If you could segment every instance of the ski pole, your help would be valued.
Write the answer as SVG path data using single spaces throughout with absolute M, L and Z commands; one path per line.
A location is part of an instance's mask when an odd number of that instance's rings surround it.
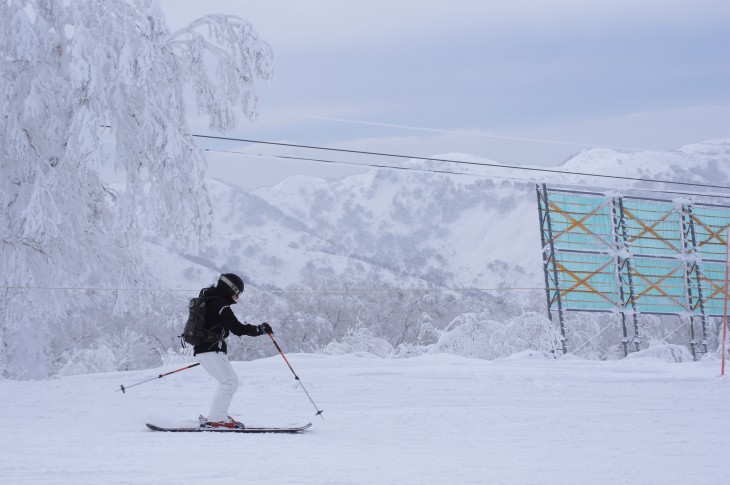
M 301 381 L 299 377 L 294 370 L 283 352 L 271 333 L 268 334 L 276 348 L 288 366 L 301 387 L 317 411 L 316 415 L 320 416 L 324 421 L 324 418 L 322 414 L 324 410 L 320 410 L 314 402 Z
M 164 377 L 168 375 L 188 369 L 200 365 L 200 363 L 198 362 L 182 368 L 163 374 L 158 375 L 157 377 L 153 377 L 126 387 L 124 385 L 120 385 L 120 387 L 117 391 L 121 390 L 124 394 L 126 389 L 157 379 Z

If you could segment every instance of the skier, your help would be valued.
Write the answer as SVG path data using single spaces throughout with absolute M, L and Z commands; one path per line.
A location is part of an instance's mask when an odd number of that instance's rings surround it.
M 214 427 L 237 428 L 244 428 L 243 424 L 228 416 L 228 408 L 239 383 L 238 377 L 231 365 L 227 355 L 227 345 L 225 339 L 231 333 L 238 336 L 260 336 L 266 334 L 273 334 L 271 326 L 265 322 L 259 325 L 254 325 L 239 322 L 229 305 L 236 304 L 240 294 L 244 289 L 244 284 L 240 277 L 232 273 L 221 274 L 216 285 L 202 289 L 199 295 L 209 297 L 206 306 L 205 325 L 207 329 L 220 333 L 220 339 L 212 343 L 206 342 L 194 346 L 194 355 L 209 374 L 218 381 L 219 385 L 213 397 L 208 417 L 200 416 L 200 426 L 207 428 Z

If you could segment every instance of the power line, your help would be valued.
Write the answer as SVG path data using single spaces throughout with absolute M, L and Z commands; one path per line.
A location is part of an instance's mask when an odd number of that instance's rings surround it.
M 439 162 L 484 167 L 546 173 L 604 178 L 619 180 L 677 185 L 730 190 L 728 186 L 645 178 L 580 172 L 556 170 L 552 169 L 481 162 L 460 161 L 456 160 L 379 152 L 357 150 L 278 142 L 207 135 L 192 134 L 193 137 L 226 141 L 234 141 L 238 142 L 306 149 L 362 155 Z M 382 168 L 395 168 L 408 169 L 403 167 L 378 166 Z M 326 162 L 324 160 L 312 159 L 308 161 Z M 281 158 L 288 158 L 285 156 L 277 156 Z M 296 157 L 289 157 L 293 159 L 301 159 Z M 327 161 L 331 163 L 345 163 L 337 162 Z M 446 171 L 445 173 L 455 173 Z
M 342 289 L 319 289 L 268 290 L 262 289 L 257 289 L 257 291 L 268 293 L 285 294 L 309 293 L 326 294 L 364 293 L 429 292 L 474 292 L 497 291 L 533 291 L 535 290 L 544 291 L 544 288 L 534 287 L 506 287 L 484 288 L 459 288 L 436 287 L 432 288 L 386 288 Z M 53 287 L 31 286 L 0 286 L 1 289 L 35 290 L 68 291 L 112 291 L 135 292 L 197 292 L 201 289 L 176 289 L 154 288 L 110 288 L 88 287 Z
M 191 136 L 198 138 L 249 143 L 326 151 L 364 155 L 449 163 L 506 169 L 557 174 L 562 175 L 571 175 L 641 182 L 688 186 L 726 190 L 730 190 L 729 186 L 644 178 L 570 171 L 492 163 L 460 161 L 456 160 L 381 152 L 376 152 L 298 144 L 239 138 L 196 134 L 192 133 Z M 204 149 L 209 151 L 255 156 L 265 156 L 276 158 L 306 161 L 321 163 L 329 163 L 368 166 L 379 168 L 402 170 L 417 170 L 428 172 L 461 175 L 479 176 L 475 173 L 430 169 L 418 169 L 411 167 L 400 167 L 359 162 L 350 162 L 336 161 L 312 158 L 277 155 L 267 155 L 212 149 Z M 638 190 L 681 195 L 693 195 L 718 198 L 727 198 L 727 196 L 696 193 L 691 193 L 640 188 L 630 188 L 634 190 Z M 522 141 L 551 142 L 548 140 L 526 139 Z M 101 125 L 105 128 L 112 128 L 108 125 Z M 345 121 L 356 122 L 351 120 L 338 120 Z M 564 143 L 576 145 L 580 144 Z
M 487 175 L 471 172 L 466 172 L 450 170 L 446 170 L 430 169 L 418 167 L 406 167 L 363 162 L 355 162 L 339 160 L 331 160 L 316 158 L 269 154 L 252 153 L 214 149 L 203 149 L 208 152 L 225 153 L 249 157 L 254 157 L 291 160 L 304 161 L 308 162 L 358 166 L 405 171 L 409 171 L 478 177 L 484 177 Z M 730 195 L 715 194 L 709 193 L 686 192 L 677 190 L 642 188 L 629 187 L 627 188 L 621 188 L 622 191 L 638 191 L 642 193 L 670 194 L 674 195 L 693 196 L 699 196 L 707 198 L 717 198 L 727 200 Z M 517 176 L 502 176 L 488 175 L 492 179 L 506 180 L 535 183 L 535 179 L 521 178 Z M 581 187 L 596 190 L 606 189 L 619 190 L 615 187 L 611 187 L 591 185 L 584 185 Z M 557 184 L 564 186 L 571 186 L 568 184 Z
M 244 156 L 279 159 L 303 161 L 319 163 L 326 163 L 369 167 L 387 169 L 407 171 L 414 171 L 454 175 L 483 176 L 475 173 L 433 169 L 428 169 L 417 167 L 405 167 L 372 163 L 360 162 L 350 162 L 338 160 L 331 160 L 307 157 L 302 157 L 282 155 L 264 154 L 249 153 L 211 149 L 204 149 L 205 151 L 214 152 L 235 154 Z

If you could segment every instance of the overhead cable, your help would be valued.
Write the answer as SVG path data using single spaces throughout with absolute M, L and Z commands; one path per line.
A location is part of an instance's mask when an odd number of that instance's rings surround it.
M 730 187 L 726 186 L 682 181 L 677 181 L 592 173 L 569 171 L 535 167 L 531 167 L 484 162 L 463 161 L 448 159 L 389 153 L 337 148 L 269 141 L 247 139 L 209 135 L 192 134 L 192 136 L 199 138 L 277 146 L 325 151 L 332 152 L 362 155 L 439 162 L 484 167 L 546 173 L 604 178 L 619 180 L 677 185 L 730 190 Z M 382 168 L 398 168 L 396 167 L 388 166 Z M 310 161 L 325 161 L 314 159 Z
M 405 171 L 469 176 L 474 177 L 485 177 L 484 174 L 470 172 L 451 170 L 430 169 L 421 167 L 409 167 L 389 165 L 358 161 L 331 160 L 318 158 L 284 155 L 253 153 L 215 149 L 203 149 L 209 152 L 225 153 L 249 157 L 291 160 L 320 163 L 325 163 L 378 168 Z M 725 195 L 721 194 L 688 192 L 678 190 L 625 187 L 622 191 L 639 191 L 643 193 L 670 194 L 684 196 L 698 196 L 709 198 L 730 199 L 730 194 Z M 535 183 L 535 180 L 516 176 L 501 176 L 489 175 L 489 178 L 494 179 Z M 583 188 L 589 188 L 595 190 L 619 190 L 618 188 L 592 185 L 583 185 Z M 568 186 L 571 184 L 558 184 L 562 186 Z M 595 174 L 596 178 L 602 175 Z

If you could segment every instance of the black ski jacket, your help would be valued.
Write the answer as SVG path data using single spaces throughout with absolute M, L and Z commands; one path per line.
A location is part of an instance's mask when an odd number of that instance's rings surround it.
M 207 352 L 220 352 L 227 353 L 227 345 L 224 339 L 232 333 L 238 336 L 258 336 L 263 334 L 258 326 L 240 322 L 236 317 L 229 305 L 236 304 L 232 297 L 227 294 L 224 289 L 215 287 L 209 287 L 201 290 L 200 296 L 212 297 L 206 303 L 206 328 L 220 333 L 221 337 L 219 341 L 211 343 L 204 343 L 194 346 L 194 355 Z

